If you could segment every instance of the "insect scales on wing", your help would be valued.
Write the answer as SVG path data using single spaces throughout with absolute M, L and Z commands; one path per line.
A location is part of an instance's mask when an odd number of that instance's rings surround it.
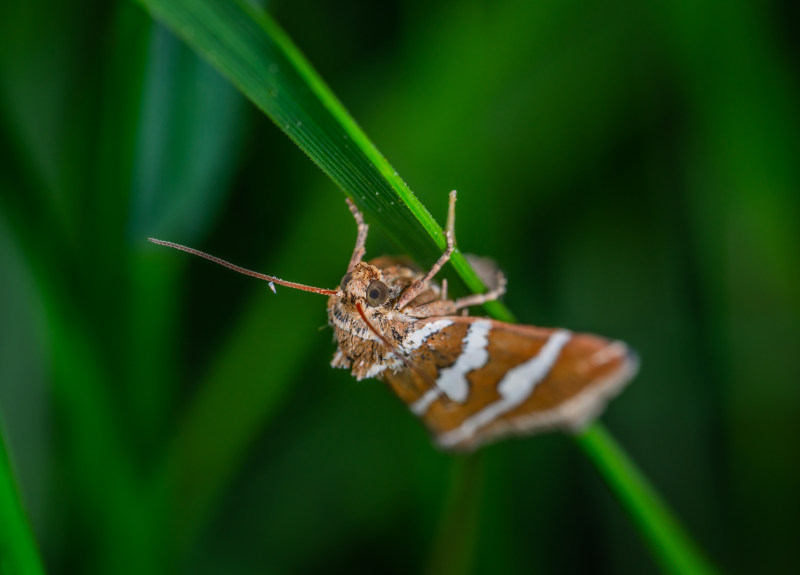
M 404 259 L 385 257 L 363 262 L 368 227 L 353 202 L 347 201 L 358 225 L 356 246 L 338 289 L 325 289 L 302 285 L 244 269 L 195 249 L 151 238 L 152 242 L 185 251 L 270 283 L 328 295 L 328 316 L 338 345 L 331 366 L 350 370 L 357 380 L 374 377 L 383 380 L 428 428 L 437 444 L 444 449 L 467 450 L 508 435 L 529 434 L 552 429 L 578 431 L 600 413 L 608 401 L 624 387 L 637 371 L 637 358 L 624 343 L 566 330 L 510 324 L 486 318 L 462 316 L 458 311 L 499 298 L 505 292 L 505 278 L 498 273 L 495 287 L 487 293 L 449 300 L 445 289 L 432 280 L 452 254 L 454 243 L 454 207 L 456 196 L 451 192 L 447 232 L 447 249 L 427 273 L 422 273 Z

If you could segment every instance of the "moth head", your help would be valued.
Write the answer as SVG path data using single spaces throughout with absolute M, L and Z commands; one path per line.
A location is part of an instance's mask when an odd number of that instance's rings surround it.
M 381 307 L 396 296 L 395 291 L 384 280 L 381 270 L 375 266 L 360 261 L 348 272 L 343 277 L 340 284 L 340 289 L 344 293 L 344 297 L 354 303 L 358 300 L 363 301 L 366 306 L 373 308 Z

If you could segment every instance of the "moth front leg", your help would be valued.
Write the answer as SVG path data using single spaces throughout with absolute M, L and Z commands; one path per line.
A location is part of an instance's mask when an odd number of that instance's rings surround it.
M 498 271 L 497 278 L 496 287 L 488 292 L 481 294 L 475 294 L 463 297 L 456 300 L 439 300 L 417 306 L 404 310 L 404 314 L 417 318 L 423 318 L 435 316 L 445 316 L 452 315 L 460 309 L 483 304 L 487 302 L 499 299 L 506 292 L 506 279 L 503 273 Z
M 357 240 L 347 270 L 351 271 L 357 263 L 361 262 L 365 254 L 365 246 L 368 230 L 368 226 L 365 222 L 362 214 L 351 200 L 347 197 L 346 202 L 357 224 Z
M 401 296 L 395 305 L 395 309 L 401 310 L 427 288 L 428 283 L 449 260 L 454 248 L 455 239 L 454 234 L 456 191 L 454 190 L 450 192 L 449 199 L 447 228 L 445 232 L 446 242 L 446 248 L 443 254 L 426 274 L 421 278 L 412 283 Z

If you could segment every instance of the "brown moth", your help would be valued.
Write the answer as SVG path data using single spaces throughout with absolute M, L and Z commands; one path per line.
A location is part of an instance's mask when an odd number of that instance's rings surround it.
M 338 289 L 330 290 L 302 285 L 244 269 L 189 247 L 154 239 L 149 241 L 198 255 L 239 272 L 268 281 L 274 292 L 274 283 L 329 296 L 328 315 L 338 345 L 331 366 L 350 370 L 355 379 L 375 378 L 382 379 L 426 426 L 441 449 L 466 451 L 508 435 L 530 434 L 548 430 L 578 431 L 601 412 L 608 401 L 622 389 L 637 372 L 637 358 L 623 342 L 562 330 L 510 324 L 486 318 L 457 315 L 458 311 L 499 298 L 505 291 L 505 278 L 499 271 L 490 292 L 452 300 L 447 297 L 446 282 L 441 287 L 432 280 L 454 250 L 454 207 L 456 195 L 451 193 L 446 235 L 448 248 L 428 272 L 423 274 L 410 262 L 401 258 L 385 257 L 363 262 L 368 226 L 354 204 L 347 200 L 358 226 L 357 242 L 347 269 Z

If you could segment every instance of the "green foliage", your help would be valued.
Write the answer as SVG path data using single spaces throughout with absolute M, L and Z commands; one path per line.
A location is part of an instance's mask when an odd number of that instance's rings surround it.
M 187 0 L 181 1 L 139 0 L 159 19 L 164 22 L 227 77 L 283 131 L 375 222 L 406 252 L 423 264 L 432 264 L 445 247 L 443 231 L 394 169 L 378 151 L 298 50 L 267 14 L 247 3 L 221 0 Z M 484 287 L 457 251 L 451 263 L 471 289 L 479 292 Z M 509 312 L 500 304 L 490 304 L 501 317 L 510 318 Z
M 3 556 L 0 562 L 4 572 L 11 572 L 23 575 L 38 575 L 44 572 L 27 518 L 21 504 L 9 462 L 4 442 L 0 439 L 0 539 L 3 543 Z
M 340 194 L 228 83 L 133 3 L 4 3 L 0 13 L 0 402 L 11 459 L 46 565 L 56 572 L 368 571 L 378 564 L 396 571 L 498 572 L 565 571 L 647 572 L 654 563 L 591 469 L 562 436 L 512 441 L 485 449 L 476 463 L 436 454 L 416 422 L 378 384 L 358 384 L 325 366 L 331 350 L 321 298 L 266 287 L 145 244 L 148 234 L 191 244 L 250 267 L 305 283 L 334 286 L 349 255 L 355 231 Z M 713 557 L 744 572 L 795 572 L 799 469 L 791 440 L 798 433 L 800 309 L 798 211 L 796 51 L 781 20 L 754 3 L 728 7 L 723 18 L 705 5 L 648 8 L 624 1 L 592 9 L 571 1 L 536 3 L 506 0 L 492 4 L 279 3 L 274 14 L 434 214 L 444 215 L 448 190 L 459 188 L 458 240 L 462 249 L 496 257 L 510 276 L 509 306 L 527 323 L 554 324 L 621 337 L 639 349 L 644 372 L 604 418 Z M 348 120 L 349 151 L 332 162 L 338 126 L 315 124 L 316 110 L 342 118 L 341 108 L 298 61 L 282 36 L 252 49 L 274 25 L 248 3 L 148 0 L 158 17 L 210 9 L 193 27 L 177 29 L 190 45 L 218 42 L 205 57 L 226 69 L 237 88 L 266 111 L 277 86 L 294 122 L 279 123 L 337 183 L 359 201 L 373 224 L 369 254 L 387 249 L 386 236 L 425 264 L 442 248 L 440 229 L 419 203 L 400 203 L 406 186 Z M 280 57 L 278 86 L 266 63 L 237 71 L 225 62 L 243 53 L 257 62 Z M 597 427 L 579 440 L 589 455 L 615 447 Z M 237 33 L 207 27 L 221 14 Z M 616 493 L 649 497 L 630 483 Z M 23 520 L 12 531 L 25 548 Z M 629 470 L 609 477 L 636 478 Z

